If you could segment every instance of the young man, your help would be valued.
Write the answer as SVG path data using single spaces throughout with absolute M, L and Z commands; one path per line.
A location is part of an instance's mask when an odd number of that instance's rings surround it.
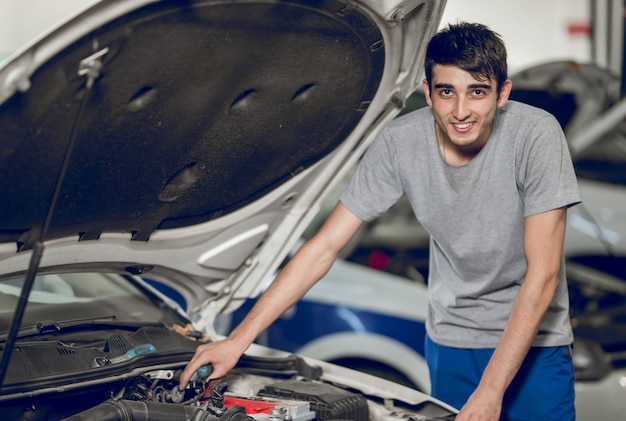
M 431 236 L 426 356 L 431 372 L 432 395 L 462 409 L 456 420 L 574 420 L 574 377 L 570 348 L 573 339 L 568 312 L 568 299 L 562 252 L 567 208 L 580 201 L 573 167 L 564 136 L 558 122 L 547 112 L 508 100 L 512 85 L 507 78 L 506 50 L 499 36 L 480 24 L 458 23 L 442 30 L 430 41 L 426 55 L 424 89 L 429 106 L 392 121 L 372 144 L 333 212 L 318 233 L 299 250 L 239 326 L 223 341 L 200 346 L 180 379 L 182 387 L 201 364 L 213 363 L 213 379 L 226 374 L 253 340 L 324 275 L 340 252 L 364 221 L 373 220 L 392 206 L 403 195 L 407 196 L 419 221 Z

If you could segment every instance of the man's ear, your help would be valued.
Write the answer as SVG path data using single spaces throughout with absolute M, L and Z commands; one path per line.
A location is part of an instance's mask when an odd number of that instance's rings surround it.
M 427 80 L 425 78 L 422 83 L 422 85 L 425 96 L 426 101 L 429 106 L 432 106 L 432 103 L 430 91 L 430 86 Z
M 500 89 L 500 90 L 497 102 L 497 106 L 500 107 L 504 106 L 507 101 L 508 101 L 512 88 L 512 82 L 510 79 L 506 79 L 508 80 L 505 80 Z

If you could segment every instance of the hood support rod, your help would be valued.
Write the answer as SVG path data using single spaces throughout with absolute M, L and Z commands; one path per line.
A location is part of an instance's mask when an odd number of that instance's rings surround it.
M 0 363 L 0 390 L 1 390 L 15 342 L 21 325 L 28 298 L 32 289 L 44 249 L 43 242 L 47 233 L 67 170 L 76 140 L 78 130 L 88 99 L 96 80 L 99 76 L 103 65 L 100 58 L 110 50 L 106 48 L 82 60 L 79 65 L 78 75 L 87 77 L 84 92 L 79 105 L 70 136 L 65 152 L 62 165 L 44 223 L 37 240 L 33 246 L 30 262 L 10 329 Z

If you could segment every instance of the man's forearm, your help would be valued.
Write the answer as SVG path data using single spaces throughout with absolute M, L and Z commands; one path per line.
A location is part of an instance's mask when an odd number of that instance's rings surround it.
M 324 276 L 333 264 L 336 254 L 328 250 L 324 250 L 312 243 L 305 243 L 302 247 L 283 269 L 271 285 L 262 295 L 241 323 L 228 335 L 231 340 L 239 344 L 239 348 L 243 351 L 272 323 L 289 308 L 297 302 L 320 278 Z
M 560 267 L 562 259 L 562 247 L 565 230 L 566 212 L 565 207 L 525 218 L 524 247 L 527 263 L 527 270 L 514 304 L 502 337 L 484 373 L 480 386 L 502 395 L 516 374 L 535 338 L 549 306 L 555 295 L 559 281 Z
M 556 290 L 558 282 L 558 276 L 548 280 L 535 280 L 525 279 L 512 309 L 507 326 L 499 343 L 481 379 L 481 386 L 488 388 L 491 392 L 503 395 L 518 371 L 528 352 L 535 338 Z
M 461 420 L 478 419 L 498 419 L 501 412 L 504 395 L 523 362 L 535 338 L 556 291 L 560 278 L 559 274 L 562 257 L 562 247 L 565 229 L 566 210 L 562 208 L 525 218 L 524 247 L 527 264 L 527 271 L 519 290 L 503 334 L 481 378 L 479 385 L 460 412 L 457 418 Z
M 296 303 L 317 281 L 326 274 L 343 248 L 362 225 L 363 221 L 350 212 L 340 201 L 317 234 L 303 245 L 288 263 L 240 324 L 229 336 L 230 340 L 237 344 L 238 348 L 242 352 L 255 340 L 257 336 L 290 307 Z

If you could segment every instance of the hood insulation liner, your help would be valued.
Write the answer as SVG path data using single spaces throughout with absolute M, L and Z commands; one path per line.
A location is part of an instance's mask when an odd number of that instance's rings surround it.
M 30 90 L 15 94 L 0 105 L 0 126 L 3 130 L 0 148 L 0 195 L 0 241 L 31 245 L 37 240 L 50 204 L 70 138 L 76 139 L 46 239 L 75 235 L 85 239 L 97 239 L 102 232 L 133 232 L 136 239 L 146 240 L 155 229 L 173 228 L 206 221 L 246 205 L 330 153 L 350 134 L 362 117 L 379 86 L 385 55 L 382 37 L 374 22 L 358 8 L 334 1 L 280 3 L 264 2 L 233 3 L 164 1 L 148 5 L 89 30 L 88 34 L 70 42 L 32 74 Z M 86 90 L 86 76 L 78 72 L 82 59 L 100 53 L 101 68 L 91 90 Z M 80 101 L 84 101 L 84 111 L 79 113 Z M 80 16 L 69 24 L 81 24 Z

